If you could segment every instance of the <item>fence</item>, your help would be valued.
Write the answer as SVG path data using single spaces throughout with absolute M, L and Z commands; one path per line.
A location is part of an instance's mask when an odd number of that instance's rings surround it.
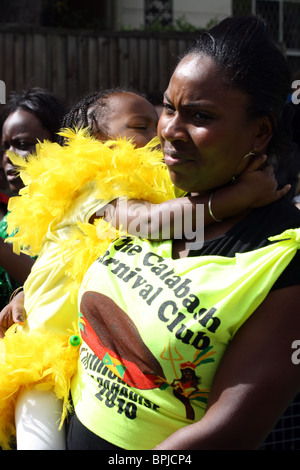
M 71 105 L 81 97 L 96 90 L 116 86 L 132 87 L 148 95 L 159 94 L 165 90 L 171 70 L 178 58 L 195 40 L 195 35 L 191 34 L 175 33 L 170 34 L 129 32 L 107 33 L 101 33 L 97 34 L 89 31 L 60 30 L 48 28 L 40 28 L 36 30 L 29 28 L 16 27 L 0 27 L 0 79 L 5 82 L 7 97 L 12 90 L 19 90 L 33 86 L 43 87 L 63 98 Z

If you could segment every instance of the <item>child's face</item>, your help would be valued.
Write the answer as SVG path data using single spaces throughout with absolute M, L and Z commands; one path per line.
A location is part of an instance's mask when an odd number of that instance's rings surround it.
M 111 138 L 123 137 L 132 139 L 136 147 L 143 147 L 153 138 L 157 135 L 157 126 L 158 118 L 157 113 L 154 107 L 149 101 L 142 97 L 133 93 L 127 92 L 123 92 L 112 95 L 108 98 L 109 112 L 107 123 L 107 135 L 102 137 L 106 138 L 104 139 Z

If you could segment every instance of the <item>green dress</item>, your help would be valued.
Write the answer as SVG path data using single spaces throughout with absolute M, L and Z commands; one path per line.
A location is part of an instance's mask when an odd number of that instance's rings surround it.
M 2 268 L 0 259 L 0 311 L 9 303 L 9 299 L 12 293 L 16 288 L 20 287 L 19 283 L 11 278 L 7 272 Z M 7 215 L 5 215 L 1 221 L 0 219 L 0 237 L 5 240 L 8 236 L 7 231 Z

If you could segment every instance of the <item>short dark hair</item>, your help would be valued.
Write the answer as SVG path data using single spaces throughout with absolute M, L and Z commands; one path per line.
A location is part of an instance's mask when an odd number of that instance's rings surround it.
M 52 141 L 57 141 L 58 137 L 57 133 L 60 129 L 63 117 L 67 110 L 65 103 L 53 94 L 44 89 L 35 86 L 34 88 L 20 92 L 13 91 L 10 95 L 7 105 L 5 107 L 2 117 L 2 122 L 3 124 L 7 117 L 18 109 L 22 109 L 35 115 L 38 119 L 43 127 L 50 132 Z
M 213 59 L 221 71 L 225 85 L 235 87 L 247 94 L 250 103 L 248 111 L 250 117 L 269 116 L 273 129 L 273 137 L 268 147 L 268 151 L 276 157 L 281 155 L 289 137 L 284 131 L 289 130 L 290 122 L 285 115 L 285 123 L 289 122 L 286 130 L 281 128 L 283 124 L 282 114 L 286 104 L 291 84 L 291 75 L 285 58 L 277 45 L 272 39 L 267 23 L 259 16 L 250 15 L 245 17 L 227 17 L 219 23 L 201 34 L 196 43 L 185 55 L 192 53 L 197 54 L 202 53 Z

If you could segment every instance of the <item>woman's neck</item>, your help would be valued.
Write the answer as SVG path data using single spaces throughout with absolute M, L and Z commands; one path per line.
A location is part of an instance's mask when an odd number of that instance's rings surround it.
M 204 227 L 204 242 L 218 237 L 223 235 L 241 220 L 249 214 L 253 210 L 249 209 L 238 215 L 225 219 L 221 222 L 215 223 L 207 227 Z M 188 256 L 189 251 L 186 245 L 192 241 L 184 239 L 173 241 L 173 249 L 172 253 L 173 259 L 183 258 Z

